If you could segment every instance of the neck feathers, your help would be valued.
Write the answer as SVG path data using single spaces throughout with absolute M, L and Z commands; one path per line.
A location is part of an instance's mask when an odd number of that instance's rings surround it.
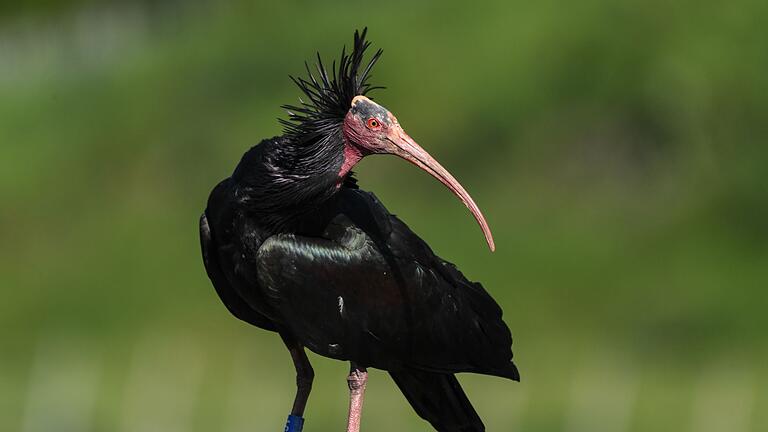
M 232 176 L 237 184 L 235 199 L 241 206 L 258 219 L 260 225 L 277 232 L 286 231 L 290 232 L 304 216 L 317 210 L 321 205 L 335 194 L 340 184 L 339 177 L 345 164 L 344 142 L 339 129 L 338 134 L 331 134 L 300 142 L 294 138 L 285 136 L 272 138 L 263 142 L 246 152 Z

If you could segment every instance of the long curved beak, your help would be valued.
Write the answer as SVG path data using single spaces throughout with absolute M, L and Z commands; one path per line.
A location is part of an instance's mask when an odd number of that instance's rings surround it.
M 391 148 L 385 149 L 387 153 L 396 155 L 412 163 L 427 172 L 438 180 L 451 190 L 464 204 L 470 211 L 478 223 L 484 235 L 490 250 L 494 252 L 495 246 L 491 231 L 482 213 L 471 197 L 457 180 L 430 155 L 409 136 L 403 130 L 399 125 L 395 125 L 388 134 L 387 139 L 391 144 Z

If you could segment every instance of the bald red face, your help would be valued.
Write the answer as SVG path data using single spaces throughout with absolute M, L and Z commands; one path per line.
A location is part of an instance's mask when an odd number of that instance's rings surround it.
M 344 152 L 358 152 L 360 157 L 370 154 L 392 154 L 403 158 L 427 172 L 449 188 L 469 209 L 481 227 L 489 247 L 493 251 L 495 247 L 490 230 L 481 212 L 470 196 L 454 177 L 446 170 L 408 135 L 404 131 L 393 114 L 384 108 L 364 96 L 356 96 L 343 122 L 343 132 L 345 140 L 351 148 Z M 352 165 L 358 160 L 345 162 L 345 166 Z
M 362 96 L 357 96 L 353 101 L 351 107 L 344 120 L 343 131 L 346 139 L 360 148 L 365 154 L 378 153 L 388 153 L 389 142 L 388 138 L 400 128 L 396 118 L 385 108 Z

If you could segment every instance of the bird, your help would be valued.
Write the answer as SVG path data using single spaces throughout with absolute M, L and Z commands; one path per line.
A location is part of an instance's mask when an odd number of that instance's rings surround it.
M 305 423 L 304 414 L 315 374 L 306 352 L 350 363 L 350 373 L 346 378 L 349 389 L 348 432 L 359 432 L 368 368 L 386 370 L 417 414 L 440 432 L 469 432 L 486 430 L 483 423 L 457 379 L 456 373 L 477 373 L 520 381 L 520 375 L 512 359 L 512 334 L 502 318 L 502 309 L 481 284 L 467 279 L 455 265 L 437 256 L 402 220 L 390 213 L 375 195 L 361 188 L 352 169 L 366 155 L 393 154 L 415 165 L 441 182 L 466 205 L 480 226 L 490 251 L 496 249 L 491 231 L 481 211 L 460 183 L 404 131 L 397 118 L 368 94 L 379 87 L 369 84 L 372 69 L 383 53 L 380 48 L 364 62 L 370 44 L 366 29 L 355 31 L 351 49 L 342 48 L 340 59 L 327 68 L 318 52 L 313 68 L 305 61 L 306 77 L 290 76 L 303 94 L 298 104 L 283 105 L 288 117 L 279 119 L 284 134 L 263 140 L 245 152 L 231 175 L 212 189 L 199 225 L 203 260 L 207 274 L 222 303 L 236 318 L 280 336 L 294 363 L 296 374 L 296 395 L 284 431 L 301 432 Z

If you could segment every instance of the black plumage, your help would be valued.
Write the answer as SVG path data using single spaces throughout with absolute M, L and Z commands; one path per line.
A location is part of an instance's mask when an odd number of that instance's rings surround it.
M 283 136 L 265 140 L 245 153 L 233 174 L 213 189 L 199 224 L 205 268 L 221 300 L 236 317 L 258 327 L 280 333 L 294 357 L 299 378 L 299 394 L 293 413 L 301 416 L 313 375 L 302 347 L 324 356 L 352 362 L 356 365 L 387 370 L 418 414 L 440 431 L 479 431 L 485 428 L 453 374 L 464 371 L 520 379 L 512 360 L 510 331 L 502 320 L 502 310 L 479 283 L 468 281 L 454 265 L 436 256 L 424 241 L 385 208 L 373 194 L 359 189 L 350 172 L 344 171 L 350 145 L 342 126 L 355 97 L 371 89 L 366 79 L 381 50 L 363 67 L 363 54 L 368 46 L 364 32 L 356 36 L 351 54 L 343 54 L 338 67 L 329 75 L 318 59 L 319 78 L 293 79 L 310 100 L 300 106 L 287 107 L 292 113 Z

